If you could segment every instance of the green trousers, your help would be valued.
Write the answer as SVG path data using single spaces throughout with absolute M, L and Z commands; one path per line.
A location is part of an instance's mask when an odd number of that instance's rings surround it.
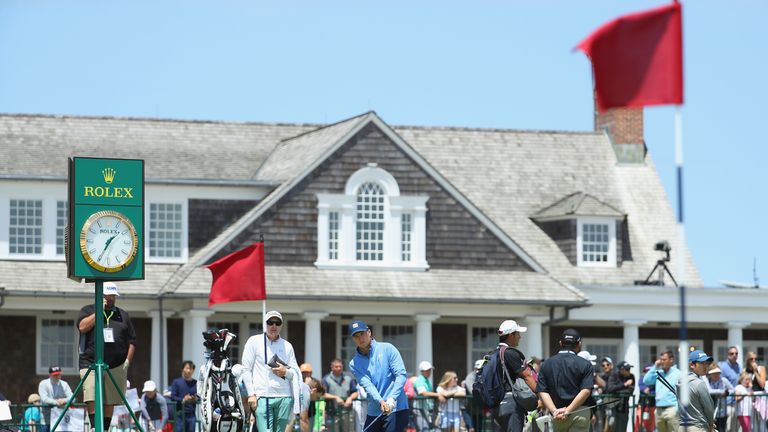
M 263 397 L 258 399 L 256 410 L 256 423 L 259 432 L 284 432 L 287 424 L 292 417 L 293 405 L 293 397 Z

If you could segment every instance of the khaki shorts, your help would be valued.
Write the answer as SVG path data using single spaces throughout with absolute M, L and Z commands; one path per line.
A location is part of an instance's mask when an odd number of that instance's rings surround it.
M 108 375 L 104 371 L 102 380 L 104 399 L 104 405 L 123 405 L 122 400 L 115 387 Z M 95 379 L 96 375 L 95 371 L 91 371 L 83 385 L 83 402 L 95 401 Z M 122 365 L 109 369 L 120 389 L 120 391 L 124 396 L 126 389 L 127 374 Z M 88 369 L 81 369 L 80 374 L 81 380 Z

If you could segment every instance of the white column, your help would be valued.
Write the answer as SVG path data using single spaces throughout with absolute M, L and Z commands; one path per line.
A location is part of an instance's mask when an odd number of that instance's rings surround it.
M 215 312 L 207 309 L 192 309 L 179 313 L 183 320 L 183 348 L 182 350 L 183 356 L 182 360 L 192 360 L 198 368 L 202 365 L 204 358 L 203 354 L 204 350 L 202 333 L 207 330 L 207 318 Z
M 322 364 L 321 341 L 321 320 L 327 317 L 329 313 L 323 312 L 315 312 L 309 311 L 302 314 L 305 321 L 305 357 L 303 361 L 311 364 L 313 368 L 313 376 L 318 379 L 322 377 L 322 372 L 324 368 Z M 301 363 L 302 359 L 296 359 Z
M 524 321 L 527 331 L 523 336 L 523 340 L 525 343 L 525 348 L 524 353 L 528 359 L 535 356 L 540 359 L 543 358 L 543 345 L 542 324 L 550 318 L 546 316 L 531 315 L 533 316 L 526 316 Z
M 646 324 L 647 320 L 637 319 L 625 319 L 623 322 L 623 339 L 624 355 L 623 360 L 634 366 L 632 372 L 636 377 L 640 376 L 641 367 L 640 363 L 639 340 L 639 326 Z M 635 386 L 634 392 L 636 396 L 639 392 L 639 387 Z
M 624 355 L 623 360 L 635 367 L 631 371 L 638 379 L 642 366 L 640 365 L 639 340 L 639 326 L 646 324 L 647 320 L 637 319 L 625 319 L 623 322 L 623 339 Z M 636 399 L 639 394 L 639 386 L 635 385 L 633 392 Z M 627 432 L 631 431 L 632 426 L 629 421 L 627 424 Z M 613 361 L 621 361 L 618 358 Z
M 743 366 L 744 365 L 743 361 L 745 354 L 743 351 L 743 329 L 751 324 L 750 322 L 742 321 L 727 321 L 728 335 L 728 346 L 736 346 L 738 349 L 738 363 Z M 715 352 L 710 355 L 716 354 Z
M 151 318 L 150 377 L 160 388 L 164 388 L 168 385 L 167 378 L 168 378 L 167 369 L 168 360 L 166 348 L 168 344 L 167 333 L 167 318 L 175 313 L 173 310 L 163 310 L 162 317 L 159 309 L 154 309 L 147 312 Z M 141 383 L 136 383 L 136 388 Z M 161 319 L 163 320 L 161 327 Z
M 414 316 L 414 318 L 417 324 L 416 333 L 416 362 L 415 367 L 418 368 L 418 363 L 426 360 L 433 364 L 433 359 L 432 326 L 432 322 L 440 317 L 438 314 L 421 313 Z

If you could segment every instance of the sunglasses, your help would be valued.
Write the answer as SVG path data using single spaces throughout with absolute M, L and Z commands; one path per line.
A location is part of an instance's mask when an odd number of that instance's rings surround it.
M 266 325 L 267 324 L 269 326 L 281 326 L 282 324 L 282 322 L 281 321 L 277 321 L 271 320 L 273 321 L 267 321 Z
M 733 355 L 738 355 L 738 353 L 736 352 L 729 352 L 728 355 L 735 356 Z

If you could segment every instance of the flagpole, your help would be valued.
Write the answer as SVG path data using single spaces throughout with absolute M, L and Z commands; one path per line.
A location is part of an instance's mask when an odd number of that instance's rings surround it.
M 678 274 L 680 302 L 680 324 L 679 335 L 680 339 L 679 348 L 679 368 L 682 374 L 680 381 L 680 391 L 678 395 L 681 405 L 685 406 L 689 402 L 688 385 L 687 378 L 689 346 L 687 336 L 687 330 L 685 296 L 685 239 L 684 223 L 683 200 L 683 152 L 682 129 L 682 120 L 681 105 L 675 105 L 675 157 L 677 177 L 677 213 L 678 233 L 677 258 L 676 269 Z

